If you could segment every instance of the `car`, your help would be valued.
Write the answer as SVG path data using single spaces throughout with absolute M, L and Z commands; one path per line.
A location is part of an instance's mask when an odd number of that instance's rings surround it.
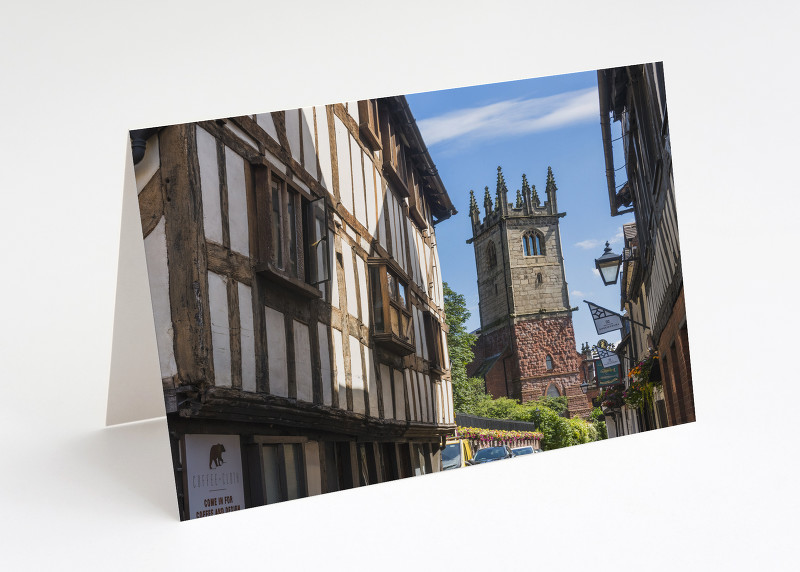
M 513 457 L 511 450 L 508 446 L 495 446 L 493 447 L 488 447 L 478 450 L 475 454 L 470 464 L 481 464 Z
M 441 470 L 447 470 L 464 467 L 470 464 L 473 457 L 472 449 L 468 440 L 464 439 L 448 439 L 441 453 Z
M 533 454 L 537 451 L 531 446 L 524 446 L 511 449 L 512 455 L 516 457 L 522 455 Z

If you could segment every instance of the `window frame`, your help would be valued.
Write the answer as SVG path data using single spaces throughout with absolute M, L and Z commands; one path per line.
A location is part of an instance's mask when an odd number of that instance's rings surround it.
M 263 161 L 253 166 L 256 201 L 256 244 L 253 268 L 255 272 L 261 274 L 269 279 L 291 287 L 304 296 L 317 298 L 323 295 L 317 285 L 332 279 L 332 264 L 330 252 L 328 223 L 329 215 L 329 206 L 326 198 L 313 195 L 295 185 L 285 176 Z M 312 247 L 324 248 L 325 273 L 322 278 L 312 283 Z M 325 221 L 322 230 L 323 235 L 312 244 L 311 239 L 318 231 L 311 231 L 313 205 L 322 204 L 322 217 Z
M 382 149 L 380 123 L 380 113 L 378 107 L 378 101 L 374 99 L 358 101 L 359 127 L 362 139 L 374 152 Z
M 370 287 L 371 330 L 373 339 L 378 343 L 401 355 L 407 355 L 415 353 L 414 325 L 409 294 L 409 280 L 404 274 L 396 269 L 388 260 L 381 258 L 369 258 L 367 262 Z M 390 277 L 393 279 L 394 288 L 390 283 Z M 391 320 L 394 316 L 398 317 L 395 321 Z M 394 327 L 396 321 L 397 333 Z
M 429 361 L 429 367 L 432 372 L 441 375 L 446 373 L 444 355 L 444 349 L 442 339 L 442 328 L 437 316 L 429 310 L 424 310 L 423 315 Z
M 545 256 L 546 250 L 545 252 L 544 238 L 537 230 L 528 230 L 523 235 L 522 239 L 523 255 L 527 257 Z

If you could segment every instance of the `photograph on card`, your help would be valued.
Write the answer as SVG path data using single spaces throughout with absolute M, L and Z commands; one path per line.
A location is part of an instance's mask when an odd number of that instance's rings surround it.
M 295 499 L 518 457 L 694 421 L 695 415 L 663 66 L 661 62 L 399 96 L 387 96 L 129 131 L 180 517 L 185 521 Z

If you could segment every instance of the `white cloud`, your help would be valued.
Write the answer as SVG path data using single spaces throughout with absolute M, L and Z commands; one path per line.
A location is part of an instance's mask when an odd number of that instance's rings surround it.
M 585 293 L 579 290 L 574 290 L 569 293 L 573 296 L 578 297 L 582 297 L 586 295 Z
M 587 250 L 593 249 L 601 245 L 600 241 L 596 239 L 589 239 L 578 242 L 574 245 L 578 247 Z
M 494 138 L 511 135 L 527 134 L 561 127 L 586 120 L 596 120 L 599 113 L 598 95 L 596 87 L 539 98 L 524 99 L 518 98 L 494 103 L 479 107 L 455 110 L 439 116 L 418 121 L 418 126 L 428 146 L 457 138 L 464 139 Z
M 624 238 L 623 230 L 621 226 L 616 235 L 608 241 L 612 244 L 616 244 L 622 242 Z
M 600 275 L 600 273 L 598 269 L 596 268 L 591 268 L 592 272 L 594 275 L 599 277 Z

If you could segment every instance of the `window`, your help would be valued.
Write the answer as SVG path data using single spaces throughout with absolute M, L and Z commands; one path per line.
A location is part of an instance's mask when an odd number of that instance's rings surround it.
M 391 119 L 387 110 L 380 115 L 381 134 L 383 147 L 383 163 L 384 171 L 389 177 L 403 197 L 409 196 L 407 185 L 406 162 L 406 152 L 396 125 Z
M 544 242 L 542 237 L 538 232 L 532 231 L 527 231 L 523 236 L 523 251 L 525 256 L 540 256 L 545 254 L 544 249 Z
M 256 189 L 257 235 L 257 263 L 254 270 L 264 273 L 269 277 L 297 287 L 305 294 L 319 296 L 319 291 L 304 285 L 315 286 L 330 279 L 330 255 L 328 245 L 328 216 L 326 199 L 306 194 L 294 188 L 283 178 L 264 165 L 254 167 L 254 184 Z
M 489 268 L 493 268 L 497 265 L 497 261 L 496 248 L 494 243 L 490 242 L 487 248 L 487 264 Z
M 560 394 L 557 387 L 553 384 L 552 384 L 548 386 L 546 393 L 546 397 L 560 397 Z
M 363 100 L 358 102 L 359 126 L 362 138 L 373 151 L 381 149 L 378 104 L 377 100 Z
M 384 345 L 401 355 L 407 355 L 415 351 L 413 335 L 413 324 L 408 297 L 408 291 L 407 282 L 383 259 L 372 259 L 368 261 L 369 266 L 371 293 L 371 299 L 373 314 L 373 334 L 375 341 Z
M 442 338 L 442 331 L 441 326 L 435 315 L 429 311 L 425 311 L 423 315 L 429 360 L 430 367 L 433 372 L 441 374 L 445 372 Z
M 421 179 L 412 162 L 409 159 L 407 167 L 408 197 L 409 213 L 410 217 L 414 223 L 421 231 L 425 231 L 427 228 L 422 190 Z
M 546 357 L 546 366 L 547 370 L 553 370 L 553 361 L 552 357 L 548 354 Z
M 261 453 L 265 504 L 271 504 L 299 498 L 306 496 L 305 476 L 303 446 L 299 443 L 262 444 Z

